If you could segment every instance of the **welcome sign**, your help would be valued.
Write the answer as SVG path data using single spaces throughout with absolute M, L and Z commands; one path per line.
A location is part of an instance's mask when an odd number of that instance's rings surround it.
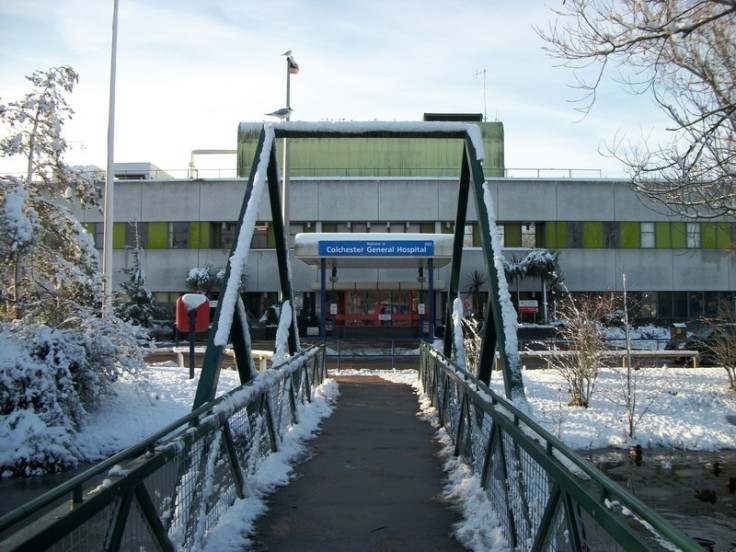
M 339 256 L 350 257 L 423 257 L 434 255 L 434 242 L 429 240 L 322 240 L 319 243 L 319 255 L 333 257 Z

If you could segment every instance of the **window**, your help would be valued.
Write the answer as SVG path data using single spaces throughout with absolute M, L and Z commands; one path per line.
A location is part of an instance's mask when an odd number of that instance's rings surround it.
M 138 244 L 142 249 L 147 243 L 147 223 L 135 222 L 128 222 L 125 227 L 125 247 L 135 248 Z
M 291 222 L 289 228 L 289 247 L 294 247 L 295 236 L 300 233 L 312 232 L 312 222 Z
M 352 232 L 357 233 L 366 233 L 370 231 L 370 228 L 366 222 L 358 223 L 353 222 L 355 223 L 352 223 Z
M 268 231 L 269 227 L 267 222 L 256 223 L 254 229 L 251 244 L 251 249 L 264 249 L 268 248 Z
M 103 249 L 104 245 L 104 223 L 93 223 L 94 227 L 94 238 L 95 248 L 99 249 Z
M 496 223 L 495 228 L 496 226 L 496 232 L 499 239 L 499 243 L 502 247 L 506 246 L 505 239 L 505 225 L 502 223 Z
M 655 224 L 652 222 L 642 222 L 640 226 L 641 244 L 641 248 L 654 248 L 656 243 L 655 236 Z
M 521 247 L 530 248 L 536 248 L 536 226 L 534 222 L 526 222 L 521 224 Z
M 567 239 L 566 246 L 570 248 L 581 248 L 583 245 L 583 223 L 575 221 L 576 222 L 567 222 Z
M 170 222 L 168 226 L 168 244 L 169 248 L 179 249 L 180 248 L 189 248 L 189 230 L 190 222 Z
M 473 224 L 467 224 L 464 226 L 463 247 L 473 247 L 474 243 L 473 242 L 474 235 L 473 228 Z
M 603 222 L 603 248 L 620 248 L 620 230 L 618 222 Z
M 700 223 L 694 222 L 688 222 L 686 226 L 687 248 L 701 248 L 701 227 Z
M 234 240 L 237 223 L 235 222 L 220 222 L 215 224 L 213 244 L 215 248 L 226 249 L 231 249 Z
M 639 299 L 640 301 L 640 310 L 639 317 L 645 319 L 653 319 L 657 317 L 657 292 L 642 292 Z

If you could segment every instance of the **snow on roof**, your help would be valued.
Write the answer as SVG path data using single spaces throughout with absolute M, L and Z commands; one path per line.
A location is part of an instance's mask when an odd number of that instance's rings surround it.
M 348 122 L 344 121 L 333 122 L 325 121 L 316 122 L 298 121 L 285 121 L 281 122 L 267 123 L 263 126 L 268 131 L 282 130 L 286 131 L 354 135 L 377 133 L 412 134 L 423 133 L 463 133 L 468 135 L 475 149 L 476 159 L 481 163 L 485 158 L 482 136 L 480 128 L 477 124 L 454 122 L 403 122 L 367 121 L 363 122 L 353 121 Z

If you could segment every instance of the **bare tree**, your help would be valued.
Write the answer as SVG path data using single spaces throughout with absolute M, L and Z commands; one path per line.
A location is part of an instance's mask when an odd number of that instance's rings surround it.
M 626 164 L 638 190 L 647 197 L 667 204 L 681 214 L 690 217 L 712 217 L 736 214 L 736 17 L 736 0 L 565 0 L 560 8 L 552 11 L 559 17 L 546 29 L 535 29 L 548 44 L 550 53 L 575 71 L 578 88 L 582 91 L 580 110 L 587 115 L 595 102 L 597 92 L 611 66 L 618 66 L 617 77 L 631 92 L 651 94 L 655 102 L 672 122 L 671 138 L 667 143 L 653 144 L 645 140 L 626 143 L 619 138 L 608 148 L 610 153 Z
M 604 327 L 601 322 L 612 310 L 612 298 L 599 296 L 583 296 L 575 298 L 568 292 L 558 313 L 558 334 L 566 345 L 562 347 L 552 347 L 552 365 L 566 380 L 570 397 L 569 405 L 588 407 L 593 394 L 601 363 L 601 357 L 606 348 Z
M 702 341 L 703 351 L 715 365 L 724 367 L 727 373 L 729 384 L 729 389 L 736 391 L 736 314 L 731 306 L 727 303 L 719 306 L 719 313 L 717 317 L 705 320 L 707 327 L 712 329 L 710 335 Z

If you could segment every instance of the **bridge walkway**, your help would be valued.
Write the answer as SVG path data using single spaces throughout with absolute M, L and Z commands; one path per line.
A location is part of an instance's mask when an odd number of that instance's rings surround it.
M 297 466 L 297 480 L 275 492 L 269 502 L 269 512 L 257 524 L 254 551 L 330 551 L 351 552 L 374 551 L 457 551 L 465 549 L 452 537 L 452 525 L 462 519 L 441 497 L 443 473 L 432 426 L 418 416 L 417 398 L 411 386 L 391 383 L 376 376 L 342 376 L 331 372 L 339 384 L 340 394 L 334 414 L 324 421 L 321 434 L 311 444 L 313 456 Z

